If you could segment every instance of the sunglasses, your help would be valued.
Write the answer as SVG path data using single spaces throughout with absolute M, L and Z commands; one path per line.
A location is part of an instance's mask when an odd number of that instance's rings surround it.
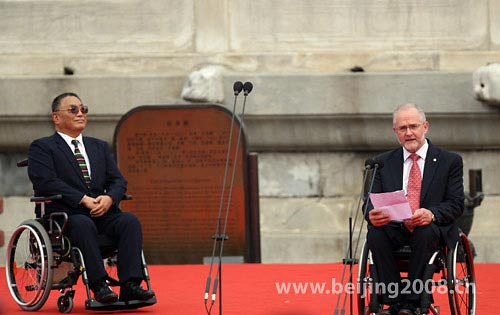
M 88 106 L 83 106 L 83 105 L 79 107 L 75 105 L 70 105 L 70 108 L 65 109 L 61 109 L 55 110 L 55 112 L 60 111 L 66 111 L 72 114 L 77 115 L 80 111 L 84 114 L 87 114 L 88 112 Z

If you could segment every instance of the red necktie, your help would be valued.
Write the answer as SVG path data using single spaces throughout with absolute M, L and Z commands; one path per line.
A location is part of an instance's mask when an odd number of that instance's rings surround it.
M 410 207 L 413 212 L 420 207 L 420 196 L 422 180 L 421 172 L 417 162 L 419 156 L 414 153 L 409 156 L 413 161 L 412 167 L 411 167 L 409 175 L 407 191 L 407 197 Z
M 413 161 L 412 166 L 410 170 L 408 181 L 407 194 L 407 198 L 413 214 L 416 210 L 420 208 L 420 198 L 422 179 L 421 172 L 417 162 L 419 158 L 418 154 L 413 153 L 409 156 Z M 409 220 L 406 220 L 404 225 L 412 232 L 415 227 Z

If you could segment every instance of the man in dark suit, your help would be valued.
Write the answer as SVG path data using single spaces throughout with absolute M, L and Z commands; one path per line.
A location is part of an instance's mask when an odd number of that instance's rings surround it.
M 51 136 L 36 140 L 30 145 L 28 159 L 28 172 L 36 196 L 47 196 L 61 194 L 62 198 L 46 205 L 46 213 L 63 211 L 69 215 L 67 233 L 73 245 L 79 247 L 84 257 L 90 286 L 96 300 L 103 303 L 110 303 L 118 300 L 118 295 L 111 290 L 105 281 L 106 274 L 98 244 L 98 235 L 102 234 L 113 240 L 118 250 L 118 273 L 120 280 L 120 301 L 147 300 L 155 296 L 152 290 L 144 290 L 141 286 L 143 276 L 141 263 L 142 237 L 141 225 L 137 217 L 131 213 L 122 212 L 118 204 L 125 194 L 127 183 L 116 165 L 106 142 L 95 138 L 83 137 L 82 133 L 86 126 L 88 107 L 83 105 L 77 94 L 65 92 L 54 99 L 52 105 L 52 118 L 56 132 Z
M 421 108 L 413 104 L 405 104 L 397 108 L 393 113 L 393 129 L 402 147 L 384 153 L 374 158 L 384 162 L 384 167 L 376 174 L 372 192 L 377 193 L 404 190 L 407 195 L 413 214 L 411 218 L 402 222 L 390 221 L 388 214 L 379 209 L 374 209 L 369 203 L 367 240 L 381 282 L 387 286 L 396 284 L 401 291 L 402 286 L 392 251 L 408 243 L 412 250 L 409 265 L 408 279 L 412 285 L 408 288 L 410 294 L 383 294 L 383 303 L 391 306 L 380 314 L 414 315 L 420 304 L 420 296 L 414 290 L 423 286 L 413 285 L 414 281 L 422 281 L 425 266 L 441 242 L 453 247 L 459 238 L 458 229 L 454 221 L 462 214 L 464 207 L 463 160 L 459 155 L 434 146 L 426 137 L 429 127 L 425 114 Z

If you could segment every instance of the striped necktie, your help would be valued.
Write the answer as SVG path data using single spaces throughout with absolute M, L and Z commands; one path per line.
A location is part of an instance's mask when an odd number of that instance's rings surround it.
M 85 182 L 86 183 L 88 188 L 90 188 L 91 182 L 90 176 L 84 156 L 81 153 L 78 147 L 78 140 L 74 139 L 73 141 L 72 139 L 72 144 L 74 144 L 75 148 L 74 154 L 77 162 L 82 172 Z

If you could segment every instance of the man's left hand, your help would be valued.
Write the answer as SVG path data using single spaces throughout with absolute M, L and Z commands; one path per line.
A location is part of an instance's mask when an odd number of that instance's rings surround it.
M 90 215 L 93 217 L 99 217 L 105 214 L 109 209 L 113 203 L 113 201 L 111 197 L 107 195 L 101 195 L 96 198 L 96 205 L 92 210 L 91 208 Z
M 433 213 L 429 210 L 425 208 L 420 208 L 416 210 L 411 218 L 411 223 L 417 226 L 422 226 L 427 225 L 432 223 L 432 217 Z

